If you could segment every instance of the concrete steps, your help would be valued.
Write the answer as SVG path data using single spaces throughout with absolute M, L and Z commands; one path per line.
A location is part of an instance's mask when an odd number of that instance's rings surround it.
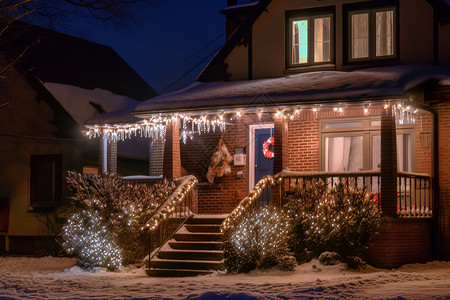
M 223 235 L 220 231 L 220 225 L 227 215 L 197 215 L 192 218 L 174 234 L 174 238 L 170 240 L 162 247 L 155 257 L 151 259 L 149 268 L 146 271 L 149 276 L 165 277 L 169 277 L 173 276 L 178 277 L 203 275 L 210 274 L 218 270 L 224 270 L 223 255 Z

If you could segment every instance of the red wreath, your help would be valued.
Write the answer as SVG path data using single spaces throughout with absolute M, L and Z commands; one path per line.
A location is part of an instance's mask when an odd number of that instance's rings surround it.
M 270 145 L 274 145 L 274 139 L 273 137 L 269 137 L 263 144 L 262 151 L 265 157 L 270 159 L 274 158 L 274 152 L 270 151 L 269 148 Z

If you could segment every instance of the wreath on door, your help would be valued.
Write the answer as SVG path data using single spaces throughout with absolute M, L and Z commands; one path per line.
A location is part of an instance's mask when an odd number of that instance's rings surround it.
M 271 135 L 263 144 L 262 151 L 265 157 L 270 159 L 274 158 L 274 152 L 272 151 L 270 151 L 269 147 L 270 145 L 274 145 L 274 139 Z
M 223 175 L 227 175 L 231 173 L 231 169 L 230 164 L 233 159 L 222 139 L 220 139 L 211 157 L 211 161 L 206 175 L 207 181 L 213 184 L 215 177 L 222 177 Z

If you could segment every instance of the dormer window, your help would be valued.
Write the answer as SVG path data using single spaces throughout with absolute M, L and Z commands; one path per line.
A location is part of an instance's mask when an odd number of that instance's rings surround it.
M 391 7 L 392 8 L 372 9 L 349 12 L 349 61 L 354 61 L 374 59 L 393 58 L 396 54 L 396 40 L 395 35 L 396 31 L 395 12 L 395 8 Z
M 332 62 L 333 56 L 333 14 L 315 14 L 309 11 L 305 12 L 300 11 L 293 13 L 291 12 L 287 13 L 287 54 L 287 67 L 305 66 L 307 65 L 328 63 Z

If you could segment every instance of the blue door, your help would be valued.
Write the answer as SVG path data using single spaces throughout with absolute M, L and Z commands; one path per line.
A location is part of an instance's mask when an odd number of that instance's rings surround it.
M 255 180 L 254 184 L 256 184 L 260 179 L 266 175 L 273 175 L 273 158 L 268 158 L 264 156 L 263 149 L 263 143 L 270 138 L 273 134 L 273 128 L 265 128 L 263 129 L 255 129 L 255 164 L 254 168 Z M 260 198 L 260 202 L 261 206 L 267 205 L 270 201 L 270 192 L 268 193 L 266 189 Z M 269 150 L 273 151 L 273 146 L 270 146 Z

